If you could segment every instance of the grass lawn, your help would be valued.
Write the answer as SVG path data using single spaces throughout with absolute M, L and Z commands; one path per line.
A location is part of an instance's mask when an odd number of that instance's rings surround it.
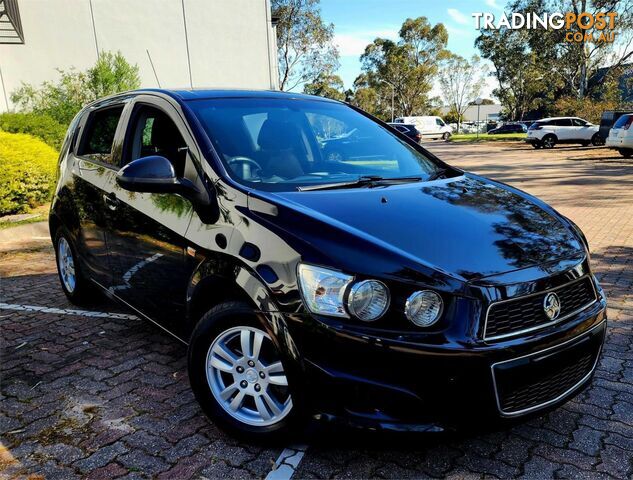
M 479 134 L 479 138 L 477 138 L 477 133 L 471 134 L 455 134 L 450 137 L 450 141 L 457 142 L 472 142 L 503 141 L 522 141 L 526 138 L 527 134 L 505 134 L 489 135 L 485 133 Z

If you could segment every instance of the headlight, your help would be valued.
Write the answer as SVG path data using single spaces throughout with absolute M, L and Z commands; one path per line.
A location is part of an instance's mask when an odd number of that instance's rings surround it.
M 300 287 L 303 298 L 308 308 L 312 313 L 319 314 L 342 317 L 349 317 L 344 307 L 344 295 L 347 287 L 352 281 L 354 277 L 339 272 L 320 267 L 304 264 L 300 264 L 298 268 L 298 275 Z
M 386 311 L 389 305 L 389 292 L 386 286 L 381 282 L 374 280 L 365 280 L 354 285 L 351 289 L 348 299 L 348 308 L 351 313 L 360 320 L 370 322 L 379 319 Z
M 428 327 L 435 323 L 439 318 L 442 312 L 443 304 L 441 297 L 435 292 L 428 290 L 414 292 L 407 300 L 405 306 L 405 315 L 414 324 L 421 327 Z

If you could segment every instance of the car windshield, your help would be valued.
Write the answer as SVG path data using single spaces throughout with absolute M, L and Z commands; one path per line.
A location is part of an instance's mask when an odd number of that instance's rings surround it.
M 442 167 L 384 127 L 346 105 L 327 101 L 296 99 L 244 98 L 219 98 L 220 99 L 192 100 L 187 103 L 200 121 L 231 177 L 237 181 L 252 188 L 275 191 L 290 191 L 301 187 L 338 182 L 349 182 L 368 177 L 388 179 L 406 177 L 433 178 Z

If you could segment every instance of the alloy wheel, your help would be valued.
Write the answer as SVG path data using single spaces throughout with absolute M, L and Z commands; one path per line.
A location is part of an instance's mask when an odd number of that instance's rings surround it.
M 76 285 L 75 265 L 70 246 L 66 238 L 62 236 L 59 239 L 58 244 L 57 259 L 60 275 L 67 291 L 72 294 L 75 289 Z
M 248 425 L 264 427 L 278 423 L 288 415 L 292 409 L 292 401 L 288 387 L 288 382 L 283 366 L 270 337 L 267 333 L 257 328 L 246 326 L 238 326 L 224 331 L 216 338 L 209 348 L 206 358 L 206 374 L 209 387 L 216 401 L 231 417 Z
M 544 148 L 548 148 L 549 149 L 554 147 L 555 143 L 552 137 L 547 136 L 547 137 L 544 138 L 542 142 Z

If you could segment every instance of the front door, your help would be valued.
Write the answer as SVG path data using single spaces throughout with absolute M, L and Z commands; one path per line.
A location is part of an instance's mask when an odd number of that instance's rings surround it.
M 114 173 L 106 179 L 113 195 L 115 207 L 111 212 L 107 240 L 113 280 L 109 288 L 112 293 L 171 332 L 182 338 L 184 328 L 186 289 L 195 266 L 186 257 L 186 246 L 184 237 L 194 209 L 190 202 L 177 194 L 161 194 L 130 192 L 118 187 Z M 189 149 L 175 115 L 168 113 L 172 107 L 165 101 L 154 99 L 143 102 L 142 97 L 129 106 L 130 117 L 122 146 L 122 165 L 139 158 L 152 155 L 159 155 L 168 159 L 174 167 L 177 176 L 189 178 L 194 181 L 197 174 L 189 153 Z

